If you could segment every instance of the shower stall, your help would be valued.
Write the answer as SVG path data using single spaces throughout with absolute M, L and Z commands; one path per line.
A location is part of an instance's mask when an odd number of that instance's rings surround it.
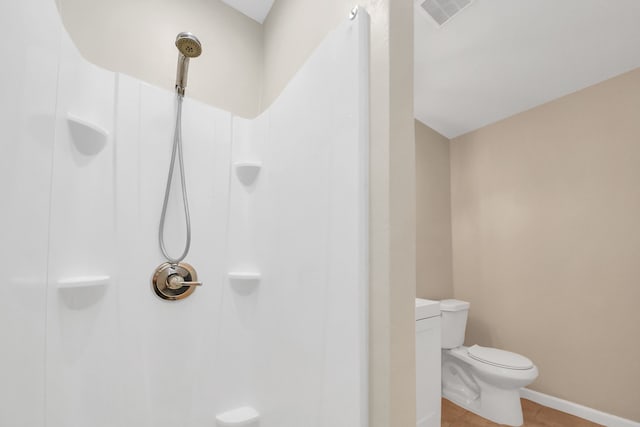
M 269 427 L 366 427 L 367 402 L 368 18 L 363 11 L 331 32 L 269 109 L 251 121 L 184 97 L 182 120 L 185 178 L 188 183 L 192 234 L 188 262 L 197 267 L 200 286 L 187 298 L 176 301 L 159 298 L 150 285 L 154 270 L 164 260 L 158 245 L 158 230 L 175 123 L 175 93 L 94 66 L 81 57 L 62 26 L 53 0 L 25 0 L 0 4 L 0 23 L 9 40 L 1 45 L 3 92 L 0 102 L 0 179 L 3 197 L 0 210 L 0 253 L 5 273 L 0 288 L 0 427 L 194 427 L 239 425 Z M 180 253 L 186 232 L 179 188 L 175 179 L 167 204 L 164 240 L 170 253 Z

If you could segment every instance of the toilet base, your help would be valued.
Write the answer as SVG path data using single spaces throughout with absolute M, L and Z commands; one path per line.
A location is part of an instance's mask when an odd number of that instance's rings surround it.
M 477 382 L 482 382 L 481 387 L 481 396 L 477 399 L 471 401 L 467 399 L 463 399 L 457 394 L 443 389 L 443 397 L 455 404 L 479 416 L 487 419 L 496 423 L 512 426 L 521 426 L 523 423 L 522 406 L 521 405 L 519 389 L 509 390 L 499 389 L 481 381 Z
M 534 381 L 538 374 L 537 366 L 533 365 L 531 369 L 505 369 L 481 362 L 470 357 L 466 347 L 462 346 L 454 349 L 443 350 L 442 377 L 442 395 L 452 402 L 482 417 L 497 423 L 512 426 L 521 426 L 523 422 L 522 405 L 520 399 L 520 389 Z

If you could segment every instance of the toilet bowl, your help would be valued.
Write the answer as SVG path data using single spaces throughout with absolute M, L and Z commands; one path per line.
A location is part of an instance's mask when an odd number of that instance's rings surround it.
M 529 359 L 518 354 L 498 349 L 474 345 L 470 347 L 463 346 L 467 317 L 470 304 L 464 301 L 454 300 L 441 300 L 442 324 L 442 395 L 449 400 L 478 415 L 500 424 L 519 426 L 523 424 L 522 409 L 520 399 L 520 389 L 534 381 L 538 375 L 538 369 Z

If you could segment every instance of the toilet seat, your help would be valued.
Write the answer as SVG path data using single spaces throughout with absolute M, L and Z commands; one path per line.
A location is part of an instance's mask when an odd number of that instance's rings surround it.
M 532 369 L 534 365 L 531 360 L 521 355 L 507 351 L 488 347 L 483 347 L 476 345 L 474 345 L 468 348 L 468 355 L 474 360 L 494 366 L 507 369 L 522 370 Z

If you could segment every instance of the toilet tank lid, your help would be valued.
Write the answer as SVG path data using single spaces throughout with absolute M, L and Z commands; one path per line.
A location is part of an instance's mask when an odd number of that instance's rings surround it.
M 453 299 L 446 299 L 440 301 L 440 307 L 441 311 L 457 311 L 468 310 L 470 306 L 469 302 Z

